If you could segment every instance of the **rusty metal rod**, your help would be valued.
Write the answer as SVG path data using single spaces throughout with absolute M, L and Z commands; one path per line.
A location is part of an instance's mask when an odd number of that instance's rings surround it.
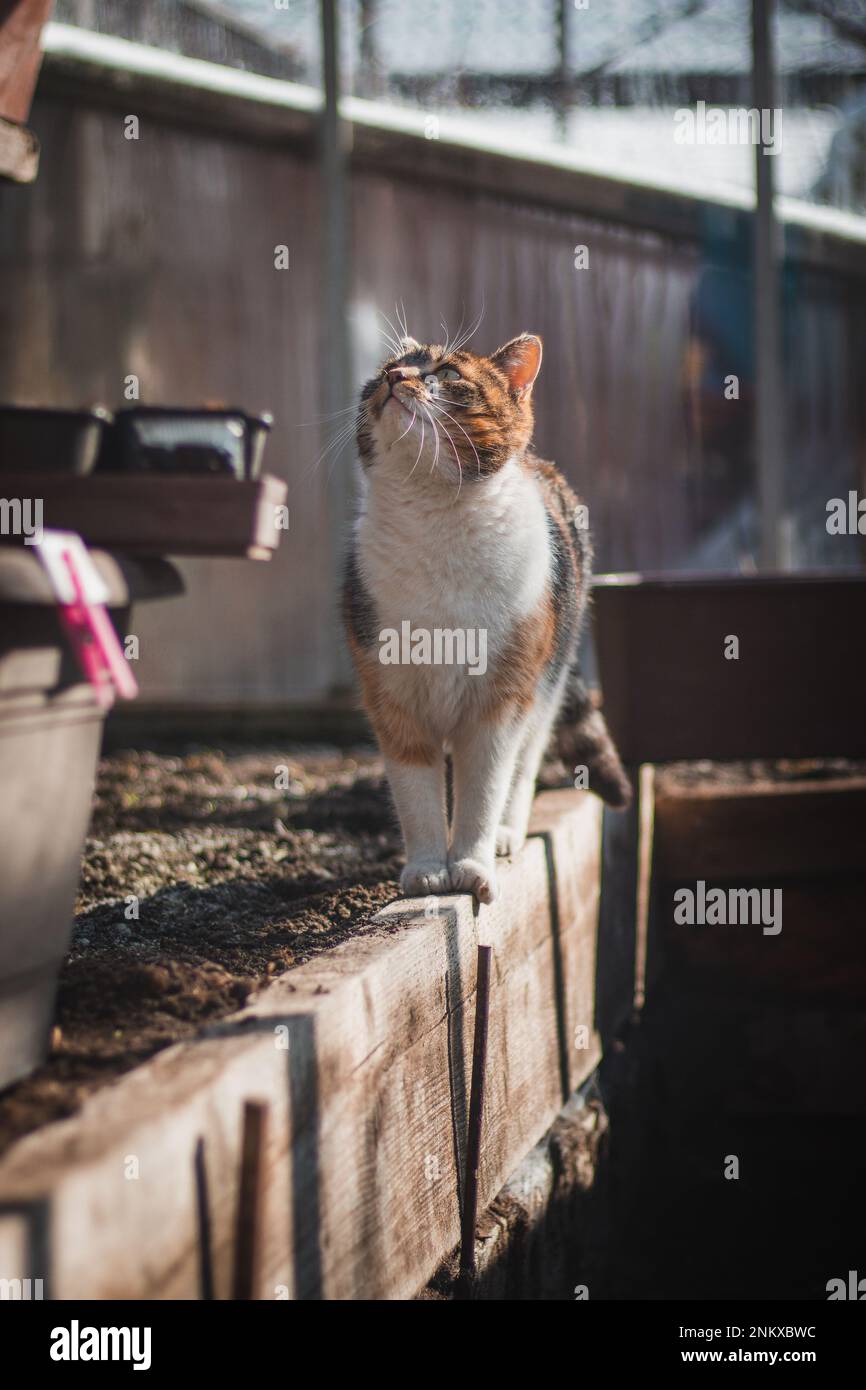
M 491 945 L 479 945 L 477 959 L 476 1002 L 467 1143 L 465 1162 L 463 1207 L 461 1229 L 460 1275 L 464 1280 L 473 1278 L 475 1273 L 475 1232 L 478 1204 L 478 1184 L 482 1131 L 489 1016 Z
M 269 1106 L 266 1102 L 247 1100 L 244 1105 L 238 1194 L 232 1298 L 236 1300 L 255 1300 L 258 1292 L 263 1214 L 264 1163 L 267 1135 Z

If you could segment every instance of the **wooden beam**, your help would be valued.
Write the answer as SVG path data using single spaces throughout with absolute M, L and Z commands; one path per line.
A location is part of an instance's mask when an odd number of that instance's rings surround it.
M 285 975 L 241 1013 L 216 1025 L 198 1040 L 173 1047 L 87 1101 L 78 1115 L 18 1142 L 0 1164 L 0 1202 L 14 1205 L 35 1228 L 50 1209 L 52 1295 L 61 1298 L 190 1298 L 200 1291 L 200 1228 L 205 1227 L 215 1297 L 226 1297 L 231 1286 L 242 1105 L 250 1095 L 269 1104 L 271 1121 L 265 1175 L 261 1297 L 302 1299 L 405 1299 L 414 1295 L 458 1241 L 460 1182 L 466 1132 L 476 952 L 479 937 L 493 946 L 485 1132 L 479 1171 L 479 1200 L 482 1210 L 553 1121 L 564 1098 L 592 1072 L 601 1052 L 594 1022 L 601 807 L 588 793 L 548 792 L 537 800 L 531 837 L 515 863 L 503 865 L 501 899 L 476 913 L 469 897 L 394 902 L 355 939 Z M 0 1269 L 16 1278 L 17 1269 L 0 1220 Z

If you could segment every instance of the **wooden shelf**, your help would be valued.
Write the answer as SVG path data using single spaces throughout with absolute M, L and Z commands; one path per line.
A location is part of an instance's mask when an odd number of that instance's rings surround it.
M 29 472 L 0 474 L 0 494 L 6 498 L 41 499 L 43 506 L 43 527 L 75 531 L 89 544 L 129 554 L 187 556 L 239 556 L 268 560 L 280 541 L 276 510 L 286 502 L 287 483 L 269 474 L 248 482 L 219 477 L 101 474 L 82 477 Z

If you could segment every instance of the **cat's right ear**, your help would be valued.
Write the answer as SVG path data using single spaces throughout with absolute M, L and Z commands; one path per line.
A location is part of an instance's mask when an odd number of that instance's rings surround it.
M 400 345 L 404 354 L 410 352 L 419 350 L 421 345 L 411 336 L 405 335 L 400 338 Z
M 541 365 L 542 351 L 542 340 L 536 335 L 523 333 L 500 348 L 491 356 L 490 361 L 506 376 L 511 390 L 518 398 L 528 394 L 536 378 Z

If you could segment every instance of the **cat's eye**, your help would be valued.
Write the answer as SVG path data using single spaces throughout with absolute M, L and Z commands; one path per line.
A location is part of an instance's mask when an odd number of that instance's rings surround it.
M 439 369 L 435 375 L 442 381 L 455 381 L 461 379 L 460 373 L 452 367 L 447 367 Z

